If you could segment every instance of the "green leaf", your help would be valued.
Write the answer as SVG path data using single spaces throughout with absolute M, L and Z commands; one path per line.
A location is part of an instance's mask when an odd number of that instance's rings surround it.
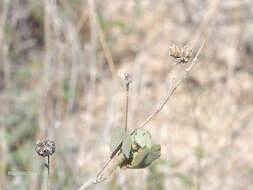
M 145 166 L 145 161 L 149 153 L 149 148 L 145 148 L 143 149 L 139 149 L 137 153 L 136 151 L 133 155 L 133 159 L 130 166 L 128 167 L 131 168 L 144 168 Z
M 151 134 L 147 131 L 146 130 L 145 139 L 145 143 L 146 147 L 151 148 L 152 144 L 151 139 Z
M 158 143 L 157 145 L 155 144 L 153 145 L 152 145 L 149 155 L 148 155 L 146 160 L 146 164 L 149 165 L 155 160 L 159 158 L 161 155 L 161 147 Z
M 135 151 L 139 150 L 138 149 L 138 145 L 136 144 L 135 137 L 134 135 L 131 135 L 132 146 L 132 150 Z
M 130 168 L 144 168 L 149 166 L 154 160 L 158 159 L 161 155 L 161 146 L 159 145 L 152 145 L 152 147 L 150 148 L 146 148 L 146 147 L 142 149 L 142 148 L 137 151 L 139 152 L 135 152 L 133 155 L 133 159 L 131 165 L 127 167 Z
M 126 134 L 123 141 L 122 149 L 123 153 L 128 160 L 129 158 L 131 149 L 132 139 L 131 141 L 131 136 L 128 134 Z
M 113 129 L 112 134 L 111 140 L 110 144 L 111 152 L 114 152 L 116 149 L 121 143 L 122 142 L 125 135 L 125 133 L 124 129 L 120 127 L 117 127 Z
M 142 128 L 138 128 L 137 130 L 136 128 L 135 135 L 135 140 L 138 145 L 142 148 L 146 147 L 145 146 L 149 148 L 150 148 L 152 144 L 151 141 L 151 137 L 150 133 L 146 130 Z

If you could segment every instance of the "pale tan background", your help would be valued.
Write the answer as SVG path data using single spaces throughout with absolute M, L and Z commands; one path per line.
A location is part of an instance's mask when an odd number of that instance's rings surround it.
M 167 94 L 174 79 L 180 76 L 187 65 L 174 65 L 175 60 L 168 55 L 168 46 L 174 44 L 184 45 L 188 44 L 194 48 L 194 55 L 203 40 L 207 38 L 207 43 L 202 51 L 195 67 L 187 80 L 183 82 L 161 112 L 148 126 L 154 141 L 162 145 L 162 157 L 151 168 L 140 170 L 119 170 L 107 182 L 97 185 L 94 189 L 156 189 L 249 190 L 253 188 L 253 144 L 252 140 L 253 130 L 253 11 L 252 0 L 222 0 L 218 1 L 204 0 L 137 0 L 97 1 L 94 8 L 92 1 L 78 0 L 42 0 L 0 0 L 0 73 L 1 107 L 0 188 L 7 190 L 16 189 L 32 190 L 43 189 L 43 171 L 40 167 L 43 161 L 34 151 L 35 141 L 48 137 L 56 142 L 57 150 L 52 159 L 52 180 L 54 189 L 76 189 L 90 177 L 94 176 L 110 154 L 109 144 L 112 127 L 124 125 L 124 88 L 118 77 L 127 72 L 132 76 L 133 82 L 130 87 L 129 130 L 133 129 L 146 119 L 149 114 L 154 111 Z M 37 171 L 40 175 L 6 175 L 9 170 Z M 100 35 L 94 19 L 96 14 L 101 31 L 105 38 L 107 49 L 102 48 Z M 115 68 L 111 67 L 105 55 L 106 50 L 112 55 Z

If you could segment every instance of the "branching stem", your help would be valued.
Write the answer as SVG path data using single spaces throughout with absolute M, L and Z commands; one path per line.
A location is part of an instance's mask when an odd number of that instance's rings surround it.
M 160 112 L 171 97 L 172 96 L 174 92 L 178 87 L 181 83 L 183 79 L 187 78 L 187 77 L 189 73 L 195 65 L 200 53 L 204 46 L 206 42 L 206 39 L 204 39 L 201 45 L 191 63 L 189 67 L 185 69 L 183 76 L 179 78 L 179 79 L 174 82 L 173 83 L 165 99 L 154 112 L 150 114 L 150 115 L 140 126 L 140 127 L 144 127 L 146 125 Z

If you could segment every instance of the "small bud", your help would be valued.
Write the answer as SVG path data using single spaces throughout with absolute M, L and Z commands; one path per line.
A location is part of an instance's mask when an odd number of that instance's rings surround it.
M 131 82 L 132 84 L 132 80 L 129 74 L 128 73 L 124 73 L 123 80 L 124 83 L 127 87 Z

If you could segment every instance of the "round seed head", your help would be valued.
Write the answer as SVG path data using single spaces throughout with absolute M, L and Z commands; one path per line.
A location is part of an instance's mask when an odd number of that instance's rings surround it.
M 45 157 L 51 155 L 55 152 L 56 146 L 55 147 L 55 142 L 47 139 L 46 140 L 40 141 L 37 142 L 35 148 L 35 152 L 36 150 L 37 154 L 43 157 Z

